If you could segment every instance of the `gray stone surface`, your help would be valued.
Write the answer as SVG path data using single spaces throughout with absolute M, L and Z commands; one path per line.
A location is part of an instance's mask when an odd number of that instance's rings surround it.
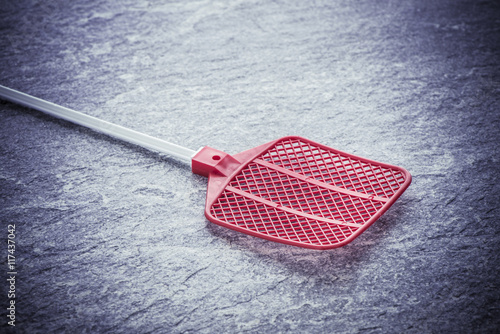
M 499 4 L 494 1 L 144 1 L 3 1 L 0 13 L 0 84 L 195 149 L 207 145 L 233 154 L 286 135 L 299 135 L 354 154 L 405 167 L 413 174 L 413 184 L 385 215 L 349 246 L 329 251 L 315 251 L 273 243 L 219 227 L 207 221 L 203 214 L 206 179 L 192 174 L 186 165 L 11 103 L 0 102 L 0 231 L 2 331 L 13 331 L 7 323 L 7 223 L 16 225 L 16 328 L 18 333 L 403 333 L 496 333 L 500 325 L 500 226 L 499 145 L 500 139 Z

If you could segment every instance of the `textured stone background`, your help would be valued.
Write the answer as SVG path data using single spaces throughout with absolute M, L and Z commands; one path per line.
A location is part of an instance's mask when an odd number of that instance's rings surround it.
M 309 333 L 495 333 L 500 329 L 500 188 L 499 184 L 500 100 L 500 9 L 497 1 L 204 1 L 48 1 L 0 1 L 0 84 L 192 148 L 208 145 L 233 154 L 288 134 L 300 135 L 345 151 L 407 168 L 414 177 L 412 186 L 384 216 L 349 246 L 329 251 L 314 251 L 273 243 L 224 229 L 207 221 L 203 214 L 206 179 L 192 174 L 184 164 L 7 102 L 0 102 L 0 233 L 2 261 L 0 295 L 2 330 L 6 330 L 6 257 L 7 223 L 16 224 L 18 278 L 17 285 L 17 332 L 22 333 L 273 333 L 280 332 Z

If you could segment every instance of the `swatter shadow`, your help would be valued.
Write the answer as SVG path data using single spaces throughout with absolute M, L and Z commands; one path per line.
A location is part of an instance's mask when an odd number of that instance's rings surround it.
M 407 198 L 394 204 L 388 212 L 351 243 L 343 247 L 327 250 L 317 250 L 302 248 L 273 242 L 230 230 L 207 221 L 207 230 L 215 237 L 222 240 L 232 247 L 237 248 L 245 252 L 253 253 L 258 258 L 258 262 L 263 262 L 303 277 L 329 281 L 336 280 L 337 274 L 346 279 L 356 277 L 357 269 L 365 265 L 373 265 L 373 256 L 381 256 L 383 241 L 392 238 L 390 231 L 399 224 L 403 224 L 407 204 L 411 199 Z
M 367 261 L 374 248 L 383 238 L 384 230 L 389 227 L 387 223 L 380 221 L 382 227 L 369 229 L 359 237 L 349 244 L 343 247 L 327 250 L 316 250 L 297 247 L 273 242 L 244 234 L 224 228 L 212 223 L 207 222 L 207 230 L 215 237 L 221 239 L 229 245 L 247 252 L 255 254 L 259 260 L 275 266 L 284 267 L 289 271 L 308 277 L 313 276 L 328 276 L 337 271 L 340 266 L 344 272 L 346 268 L 355 268 L 359 265 Z

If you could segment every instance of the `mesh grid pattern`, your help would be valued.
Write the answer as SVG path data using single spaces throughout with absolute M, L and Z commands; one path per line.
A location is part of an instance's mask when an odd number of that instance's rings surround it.
M 368 223 L 373 223 L 373 217 L 387 209 L 386 205 L 405 183 L 406 179 L 405 171 L 396 167 L 386 167 L 374 162 L 366 161 L 313 143 L 298 137 L 286 137 L 279 141 L 252 160 L 230 180 L 226 187 L 210 206 L 210 215 L 219 221 L 247 231 L 257 232 L 263 237 L 279 238 L 274 240 L 314 248 L 331 248 L 341 246 L 337 244 L 347 241 L 358 230 L 362 231 Z
M 356 227 L 332 224 L 311 219 L 283 211 L 277 208 L 271 207 L 253 200 L 225 190 L 222 195 L 218 198 L 216 205 L 212 205 L 211 214 L 229 223 L 249 230 L 284 239 L 315 245 L 330 245 L 338 243 L 344 240 L 357 230 Z
M 229 185 L 235 188 L 259 197 L 266 199 L 282 206 L 285 206 L 303 212 L 325 218 L 351 223 L 365 223 L 384 204 L 378 201 L 365 199 L 334 191 L 299 179 L 294 177 L 252 162 L 237 176 L 231 181 Z
M 336 152 L 329 151 L 298 139 L 288 139 L 277 143 L 273 148 L 262 154 L 260 158 L 264 160 L 300 174 L 312 177 L 320 181 L 350 190 L 366 194 L 389 198 L 398 190 L 405 180 L 403 174 L 399 171 L 360 161 L 350 157 L 342 155 Z

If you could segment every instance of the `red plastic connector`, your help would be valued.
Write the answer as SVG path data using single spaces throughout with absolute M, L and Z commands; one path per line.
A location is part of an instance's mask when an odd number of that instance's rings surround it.
M 235 159 L 230 155 L 224 152 L 215 149 L 208 146 L 204 146 L 192 159 L 192 172 L 203 176 L 207 177 L 211 174 L 225 176 L 229 176 L 241 163 Z

